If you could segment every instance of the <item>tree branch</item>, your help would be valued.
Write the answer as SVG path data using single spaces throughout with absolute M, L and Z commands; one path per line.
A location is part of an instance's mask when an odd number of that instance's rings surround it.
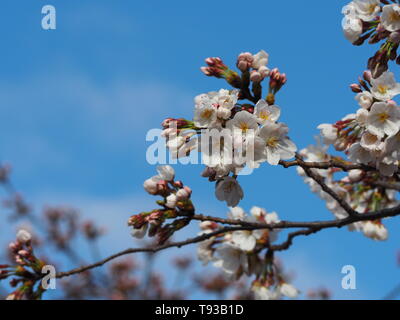
M 112 255 L 96 263 L 76 268 L 66 272 L 61 272 L 56 275 L 57 278 L 62 278 L 83 272 L 103 265 L 108 262 L 124 255 L 142 252 L 148 252 L 153 253 L 170 248 L 175 247 L 179 248 L 188 245 L 198 243 L 223 234 L 230 232 L 245 230 L 255 230 L 266 229 L 271 230 L 278 229 L 305 228 L 288 234 L 288 239 L 283 243 L 279 245 L 270 246 L 270 250 L 279 251 L 288 249 L 292 245 L 294 237 L 311 235 L 324 229 L 333 228 L 341 228 L 356 222 L 375 220 L 396 216 L 400 214 L 400 205 L 395 207 L 373 212 L 363 214 L 359 214 L 338 220 L 306 222 L 297 222 L 283 221 L 271 224 L 253 223 L 237 220 L 225 219 L 199 215 L 194 215 L 192 219 L 202 221 L 213 221 L 223 224 L 234 225 L 237 227 L 225 227 L 211 233 L 201 235 L 184 241 L 168 243 L 160 246 L 144 248 L 130 248 Z

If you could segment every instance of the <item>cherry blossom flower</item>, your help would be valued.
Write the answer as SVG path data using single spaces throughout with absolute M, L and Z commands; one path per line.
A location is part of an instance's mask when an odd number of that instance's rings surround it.
M 147 232 L 148 228 L 149 225 L 146 223 L 139 229 L 134 229 L 134 227 L 131 231 L 131 236 L 138 239 L 143 239 L 145 236 Z
M 384 28 L 389 31 L 395 31 L 400 29 L 400 6 L 397 4 L 391 4 L 389 5 L 385 5 L 383 8 L 381 18 L 381 23 Z
M 262 50 L 253 56 L 253 60 L 252 67 L 257 70 L 261 68 L 261 67 L 265 67 L 268 63 L 269 57 L 268 53 L 263 50 Z
M 364 91 L 362 92 L 357 94 L 355 98 L 361 107 L 365 109 L 369 109 L 372 105 L 373 101 L 373 95 L 368 91 Z
M 389 136 L 393 136 L 399 131 L 400 127 L 400 114 L 399 107 L 390 103 L 380 102 L 376 102 L 371 108 L 367 120 L 367 129 L 370 133 L 374 134 L 379 137 L 383 137 L 385 134 Z
M 260 286 L 258 285 L 256 286 L 252 286 L 252 291 L 254 294 L 254 298 L 257 300 L 276 300 L 280 299 L 280 294 L 278 291 L 272 290 L 264 286 Z
M 358 40 L 360 36 L 362 33 L 362 22 L 360 19 L 353 17 L 355 16 L 347 15 L 349 16 L 345 16 L 342 22 L 343 31 L 346 38 L 348 40 L 352 43 L 353 43 Z
M 242 230 L 244 231 L 237 231 L 232 233 L 232 243 L 233 245 L 241 250 L 249 252 L 253 250 L 254 250 L 255 247 L 258 239 L 262 237 L 262 233 L 260 230 L 256 230 L 252 231 Z
M 246 133 L 249 130 L 257 130 L 258 126 L 257 121 L 254 115 L 246 111 L 241 111 L 236 114 L 233 119 L 227 122 L 226 127 L 232 130 L 233 131 L 237 131 Z
M 221 268 L 227 275 L 232 277 L 236 277 L 242 272 L 248 270 L 248 258 L 246 253 L 230 244 L 226 243 L 216 249 L 216 255 L 215 259 L 214 266 Z
M 282 295 L 293 299 L 297 298 L 299 292 L 293 285 L 286 283 L 284 283 L 279 286 L 279 290 Z
M 284 160 L 293 158 L 297 149 L 296 145 L 289 139 L 287 138 L 288 128 L 286 125 L 281 123 L 277 124 L 271 123 L 261 128 L 257 136 L 258 142 L 257 146 L 260 147 L 260 142 L 262 147 L 261 150 L 257 150 L 255 157 L 261 160 L 266 160 L 269 164 L 273 165 L 277 165 L 280 160 Z
M 30 233 L 24 229 L 20 229 L 17 233 L 17 240 L 21 243 L 25 243 L 29 242 L 32 238 L 32 237 Z
M 173 168 L 172 167 L 168 165 L 163 165 L 165 166 L 159 166 L 157 167 L 157 171 L 159 175 L 160 179 L 168 181 L 173 181 L 175 176 L 175 172 Z
M 358 18 L 366 22 L 374 20 L 379 13 L 381 9 L 380 6 L 380 0 L 354 0 L 353 2 L 354 6 L 355 14 Z
M 246 214 L 244 210 L 240 207 L 232 207 L 231 209 L 230 207 L 230 212 L 228 214 L 228 218 L 236 220 L 244 220 L 246 216 Z
M 196 106 L 194 119 L 194 123 L 197 127 L 202 128 L 208 128 L 215 127 L 215 126 L 217 122 L 217 108 L 214 106 L 210 104 L 202 104 L 198 106 Z
M 352 144 L 348 151 L 348 156 L 350 160 L 354 162 L 359 163 L 367 164 L 371 162 L 374 158 L 369 152 L 360 145 L 360 143 L 355 143 L 353 144 Z
M 386 228 L 380 223 L 375 222 L 371 221 L 368 221 L 363 224 L 363 230 L 362 230 L 365 236 L 372 239 L 380 241 L 384 241 L 387 240 L 388 236 L 388 232 Z
M 365 132 L 362 136 L 361 138 L 360 145 L 366 150 L 374 152 L 378 152 L 382 151 L 385 145 L 381 138 L 369 132 Z
M 386 101 L 390 100 L 397 95 L 400 94 L 400 83 L 397 83 L 392 72 L 384 72 L 379 78 L 375 79 L 371 79 L 371 83 L 372 85 L 371 90 L 371 94 L 377 99 L 382 101 Z
M 176 194 L 172 194 L 174 193 L 170 194 L 166 199 L 166 201 L 165 206 L 172 209 L 175 208 L 177 202 L 177 198 Z
M 272 105 L 268 105 L 268 104 L 265 100 L 261 100 L 256 104 L 255 108 L 254 113 L 257 118 L 257 122 L 260 124 L 264 125 L 268 122 L 275 122 L 279 119 L 280 115 L 280 109 L 278 106 Z
M 227 176 L 217 182 L 215 192 L 217 199 L 221 201 L 225 201 L 229 207 L 236 207 L 243 198 L 244 194 L 242 189 L 238 181 L 234 177 Z
M 317 127 L 320 131 L 321 129 L 321 134 L 323 138 L 325 144 L 332 144 L 336 141 L 337 137 L 337 128 L 330 124 L 322 124 Z

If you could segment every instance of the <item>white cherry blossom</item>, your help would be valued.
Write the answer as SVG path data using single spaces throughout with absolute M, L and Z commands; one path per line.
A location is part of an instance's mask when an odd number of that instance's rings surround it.
M 157 171 L 159 175 L 160 178 L 167 181 L 173 181 L 175 176 L 175 172 L 173 168 L 169 165 L 165 165 L 163 166 L 159 166 L 157 167 Z
M 229 207 L 236 207 L 243 198 L 244 194 L 242 189 L 238 181 L 234 177 L 227 176 L 217 182 L 216 185 L 215 194 L 218 200 L 226 202 Z
M 397 83 L 392 72 L 384 72 L 381 76 L 376 79 L 371 79 L 371 94 L 377 99 L 382 101 L 386 101 L 390 100 L 397 95 L 400 94 L 400 83 Z
M 385 5 L 383 8 L 381 18 L 381 23 L 383 27 L 387 30 L 392 32 L 400 29 L 400 6 L 397 4 L 391 4 L 389 5 Z
M 381 9 L 380 6 L 380 0 L 354 0 L 353 2 L 356 16 L 360 19 L 367 22 L 370 21 L 374 20 L 379 13 Z
M 270 105 L 263 99 L 259 101 L 258 102 L 255 107 L 254 113 L 257 119 L 257 122 L 262 125 L 267 123 L 268 122 L 275 122 L 279 119 L 280 115 L 281 112 L 279 107 L 274 105 Z
M 355 98 L 360 106 L 361 107 L 365 109 L 369 109 L 371 106 L 373 102 L 374 97 L 373 96 L 370 92 L 366 91 L 364 91 L 362 92 L 357 94 Z
M 148 228 L 148 224 L 146 223 L 139 229 L 134 229 L 134 227 L 131 231 L 131 236 L 138 239 L 143 239 L 147 232 Z
M 383 241 L 387 240 L 388 236 L 388 232 L 386 228 L 380 223 L 375 222 L 371 221 L 368 221 L 363 224 L 363 228 L 362 230 L 365 236 L 374 240 Z
M 379 102 L 375 102 L 372 107 L 367 119 L 367 129 L 370 133 L 374 134 L 379 137 L 383 137 L 385 134 L 389 136 L 393 136 L 399 131 L 400 127 L 400 114 L 399 107 L 391 103 Z
M 280 299 L 280 292 L 276 290 L 272 290 L 263 286 L 254 286 L 253 285 L 252 290 L 254 294 L 254 298 L 257 300 L 276 300 Z
M 258 54 L 253 55 L 253 59 L 252 68 L 259 70 L 261 67 L 265 67 L 268 63 L 269 57 L 268 53 L 263 50 L 262 50 L 257 53 Z
M 286 283 L 284 283 L 279 286 L 279 290 L 282 295 L 292 299 L 296 299 L 299 294 L 299 292 L 293 285 Z
M 246 253 L 230 244 L 226 243 L 216 249 L 216 252 L 214 266 L 221 268 L 228 276 L 235 277 L 241 272 L 248 270 L 248 259 Z
M 153 195 L 157 194 L 158 190 L 158 184 L 161 179 L 159 176 L 154 176 L 144 181 L 143 186 L 146 191 L 150 194 Z
M 16 235 L 17 240 L 21 243 L 25 243 L 31 240 L 32 238 L 31 234 L 26 230 L 24 229 L 20 229 L 17 233 L 17 237 Z
M 194 122 L 195 125 L 200 128 L 208 128 L 215 127 L 217 122 L 217 109 L 215 106 L 207 104 L 203 104 L 201 105 L 196 107 L 195 111 Z
M 362 22 L 359 18 L 355 18 L 354 16 L 348 15 L 343 18 L 342 25 L 344 34 L 347 40 L 353 43 L 357 40 L 358 40 L 361 34 L 363 29 Z
M 236 113 L 233 119 L 228 121 L 226 125 L 226 127 L 232 130 L 233 131 L 237 131 L 246 133 L 249 130 L 254 130 L 254 131 L 258 129 L 258 126 L 256 118 L 254 115 L 246 111 L 241 111 L 237 113 Z
M 336 141 L 337 137 L 337 128 L 330 124 L 321 124 L 317 127 L 320 131 L 321 129 L 321 135 L 323 138 L 325 144 L 330 145 L 328 144 L 332 144 Z
M 277 124 L 271 123 L 260 129 L 257 138 L 258 142 L 257 145 L 258 149 L 261 145 L 263 147 L 255 153 L 256 159 L 265 160 L 272 165 L 277 165 L 280 160 L 286 160 L 294 157 L 295 153 L 297 149 L 296 145 L 287 138 L 288 128 L 285 124 L 281 123 Z

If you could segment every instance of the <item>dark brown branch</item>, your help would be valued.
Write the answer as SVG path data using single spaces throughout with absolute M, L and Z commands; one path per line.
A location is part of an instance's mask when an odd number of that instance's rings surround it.
M 365 171 L 376 171 L 376 168 L 368 166 L 362 164 L 358 164 L 350 163 L 346 161 L 341 161 L 332 159 L 332 160 L 324 162 L 306 162 L 299 159 L 291 161 L 284 161 L 282 160 L 278 163 L 285 168 L 300 166 L 305 167 L 312 169 L 323 169 L 338 168 L 346 172 L 351 170 L 355 170 L 357 169 Z
M 400 214 L 400 205 L 395 207 L 382 210 L 348 217 L 344 219 L 327 221 L 301 222 L 295 222 L 283 221 L 272 224 L 250 223 L 242 221 L 216 218 L 199 215 L 194 215 L 192 220 L 207 221 L 213 221 L 225 224 L 237 225 L 237 227 L 226 227 L 212 233 L 200 235 L 200 236 L 182 241 L 169 243 L 151 248 L 130 248 L 110 256 L 96 263 L 74 269 L 67 272 L 62 272 L 57 274 L 57 278 L 62 278 L 83 272 L 103 265 L 108 262 L 124 255 L 141 252 L 147 252 L 154 253 L 166 249 L 174 247 L 180 248 L 184 246 L 201 242 L 225 233 L 243 230 L 278 229 L 303 228 L 306 230 L 300 230 L 289 234 L 287 241 L 279 245 L 271 246 L 271 250 L 279 251 L 288 249 L 292 243 L 295 237 L 303 235 L 310 235 L 324 229 L 333 228 L 341 228 L 356 222 L 375 220 L 396 216 Z
M 151 253 L 155 253 L 162 250 L 170 248 L 175 247 L 179 248 L 187 245 L 197 243 L 225 233 L 230 232 L 244 230 L 253 230 L 257 228 L 251 227 L 227 227 L 214 232 L 198 236 L 194 238 L 188 239 L 184 241 L 167 243 L 166 244 L 154 247 L 140 248 L 130 248 L 112 255 L 102 260 L 92 264 L 73 269 L 67 272 L 61 272 L 56 275 L 56 278 L 62 278 L 76 274 L 81 273 L 94 268 L 99 267 L 110 261 L 122 256 L 129 254 L 143 252 Z M 258 228 L 261 229 L 261 227 Z
M 374 181 L 376 182 L 372 182 L 371 185 L 377 187 L 382 187 L 388 189 L 399 191 L 400 191 L 400 183 L 393 183 L 385 181 Z
M 357 216 L 359 213 L 352 208 L 346 201 L 346 200 L 342 198 L 334 191 L 329 187 L 327 186 L 322 177 L 311 169 L 307 167 L 301 159 L 298 159 L 299 165 L 304 170 L 308 177 L 309 177 L 319 184 L 318 185 L 322 188 L 323 192 L 324 191 L 337 201 L 342 208 L 350 215 L 348 216 Z

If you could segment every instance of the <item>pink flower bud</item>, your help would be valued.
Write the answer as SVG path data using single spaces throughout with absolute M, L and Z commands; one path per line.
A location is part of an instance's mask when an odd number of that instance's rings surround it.
M 398 44 L 400 41 L 400 32 L 398 31 L 394 32 L 392 32 L 389 37 L 390 41 L 392 41 L 394 43 Z
M 182 188 L 183 189 L 179 189 L 176 194 L 176 197 L 178 201 L 183 200 L 185 200 L 189 198 L 190 194 L 186 189 Z
M 173 128 L 167 128 L 162 131 L 161 136 L 167 138 L 167 139 L 171 138 L 176 137 L 177 133 L 178 135 L 178 130 L 177 130 Z
M 285 73 L 284 72 L 281 76 L 280 80 L 282 85 L 286 84 L 287 80 L 287 77 Z
M 177 181 L 175 181 L 174 184 L 175 187 L 182 188 L 183 186 L 183 182 L 179 180 Z
M 372 76 L 371 71 L 367 70 L 365 72 L 364 70 L 363 76 L 364 80 L 368 82 L 369 83 L 371 82 L 372 78 Z
M 249 70 L 250 66 L 251 67 L 254 60 L 253 56 L 251 53 L 248 52 L 242 53 L 238 56 L 237 63 L 237 68 L 243 72 Z
M 19 250 L 18 253 L 18 255 L 23 256 L 21 257 L 27 258 L 31 255 L 30 254 L 27 250 Z
M 270 74 L 270 69 L 265 66 L 261 66 L 258 70 L 258 71 L 261 75 L 264 78 L 268 77 Z
M 32 237 L 30 233 L 27 231 L 23 229 L 22 229 L 18 231 L 17 236 L 17 240 L 21 243 L 26 243 L 30 241 Z
M 258 71 L 253 70 L 250 75 L 250 80 L 255 83 L 258 83 L 262 81 L 263 79 L 261 75 Z
M 184 186 L 184 188 L 190 195 L 192 193 L 192 189 L 190 187 L 186 186 Z
M 217 223 L 216 222 L 208 221 L 204 221 L 200 223 L 200 228 L 203 230 L 210 230 L 208 229 L 214 230 L 218 228 L 219 227 Z
M 359 93 L 362 92 L 361 86 L 358 84 L 354 84 L 356 83 L 350 85 L 351 90 L 355 93 Z
M 16 251 L 18 249 L 19 245 L 13 242 L 12 241 L 9 245 L 9 249 L 12 251 Z
M 166 201 L 165 206 L 172 209 L 175 208 L 177 200 L 177 196 L 174 194 L 170 194 L 166 199 Z
M 20 256 L 15 256 L 15 260 L 17 264 L 21 265 L 25 265 L 26 264 L 25 261 L 22 260 Z
M 144 189 L 150 194 L 152 195 L 156 195 L 158 192 L 158 187 L 159 179 L 155 177 L 152 177 L 152 178 L 145 180 L 143 184 Z
M 157 168 L 157 172 L 158 172 L 161 179 L 164 180 L 169 181 L 173 181 L 175 176 L 175 172 L 173 168 L 172 167 L 168 165 L 163 165 L 165 166 L 158 166 Z

